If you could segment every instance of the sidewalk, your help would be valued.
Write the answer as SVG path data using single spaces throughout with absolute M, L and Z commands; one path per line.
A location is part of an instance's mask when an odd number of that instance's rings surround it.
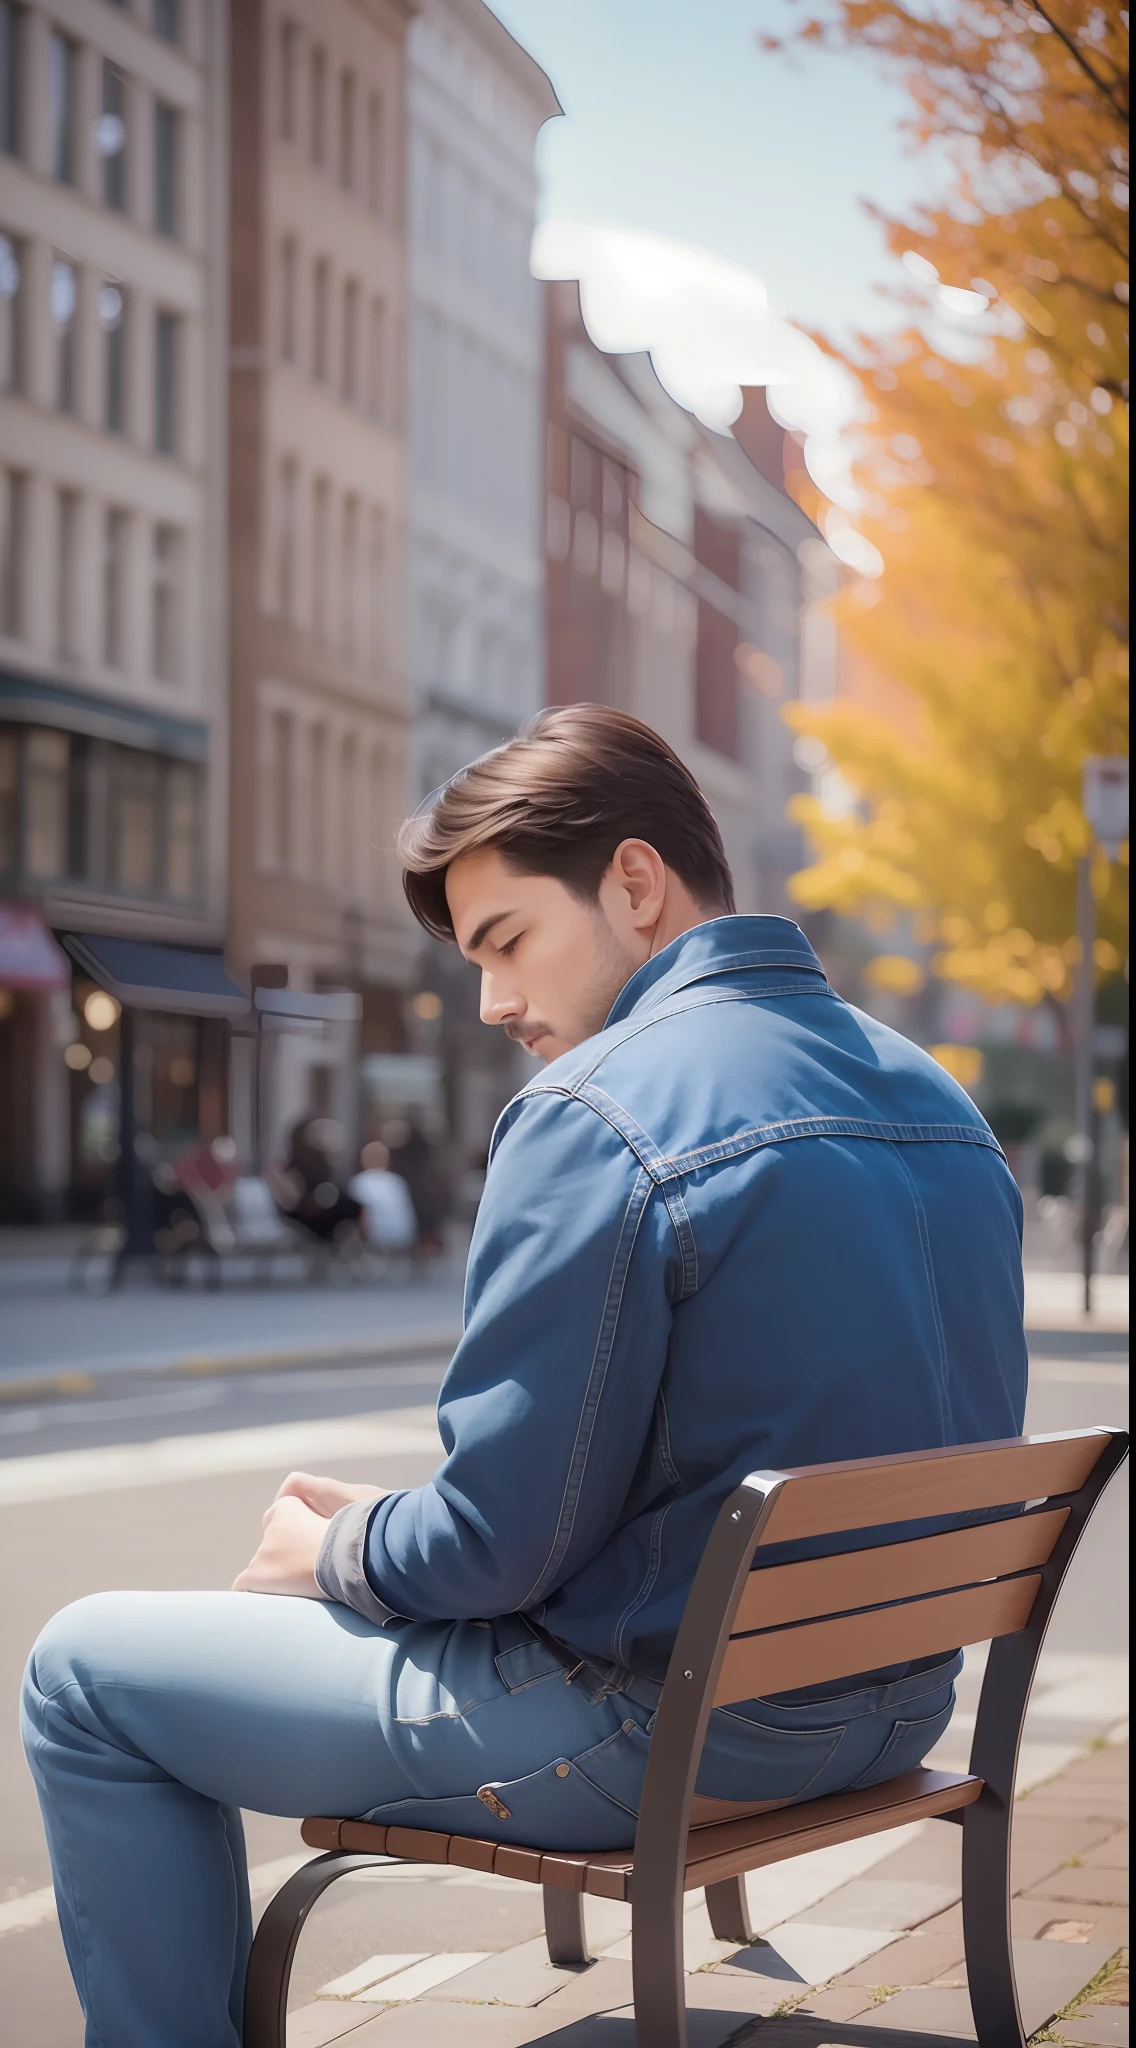
M 701 1892 L 688 1897 L 685 1958 L 692 2048 L 939 2048 L 975 2038 L 966 1989 L 960 1898 L 961 1829 L 945 1822 L 925 1822 L 809 1855 L 751 1875 L 747 1886 L 758 1940 L 742 1950 L 713 1939 Z M 633 2048 L 629 1908 L 589 1898 L 586 1908 L 595 1961 L 579 1971 L 552 1968 L 540 1937 L 491 1955 L 373 1956 L 289 2015 L 288 2048 L 372 2048 L 518 2048 L 543 2042 L 554 2048 Z M 1035 2039 L 1093 2048 L 1127 2042 L 1127 1734 L 1126 1727 L 1020 1797 L 1015 1823 L 1013 1923 L 1022 2014 Z M 381 1940 L 384 1890 L 406 1879 L 393 1864 L 339 1882 L 374 1886 L 374 1932 Z M 502 1880 L 445 1869 L 436 1882 L 469 1881 L 516 1891 Z
M 125 1375 L 197 1376 L 364 1363 L 394 1357 L 449 1358 L 461 1334 L 462 1261 L 455 1253 L 427 1280 L 336 1287 L 281 1283 L 268 1287 L 229 1284 L 219 1291 L 176 1291 L 146 1284 L 96 1298 L 68 1292 L 65 1261 L 55 1273 L 52 1261 L 0 1256 L 0 1311 L 4 1334 L 0 1358 L 0 1404 L 101 1392 Z M 1082 1316 L 1080 1279 L 1077 1274 L 1029 1271 L 1026 1275 L 1026 1325 L 1052 1353 L 1064 1338 L 1092 1342 L 1110 1356 L 1127 1354 L 1128 1283 L 1126 1275 L 1097 1275 L 1092 1318 Z

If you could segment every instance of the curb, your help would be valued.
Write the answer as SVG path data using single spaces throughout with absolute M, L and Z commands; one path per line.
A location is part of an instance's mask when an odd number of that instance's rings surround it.
M 461 1336 L 461 1325 L 453 1324 L 382 1338 L 369 1338 L 327 1346 L 304 1345 L 263 1351 L 194 1353 L 156 1360 L 149 1369 L 153 1375 L 164 1378 L 234 1376 L 270 1371 L 398 1361 L 449 1359 Z M 95 1394 L 121 1387 L 137 1374 L 148 1371 L 144 1361 L 135 1366 L 117 1367 L 107 1372 L 66 1368 L 0 1383 L 0 1405 Z

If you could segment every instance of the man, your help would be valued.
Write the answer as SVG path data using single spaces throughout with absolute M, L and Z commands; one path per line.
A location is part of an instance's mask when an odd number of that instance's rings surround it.
M 88 2016 L 88 2041 L 128 2048 L 237 2042 L 249 1907 L 237 1808 L 362 1815 L 564 1849 L 630 1845 L 659 1685 L 694 1571 L 722 1499 L 747 1471 L 1016 1434 L 1024 1403 L 1019 1197 L 995 1141 L 970 1100 L 929 1057 L 838 999 L 799 928 L 780 917 L 738 917 L 718 830 L 692 778 L 656 734 L 620 713 L 582 706 L 543 714 L 523 735 L 462 773 L 404 828 L 400 844 L 412 910 L 482 971 L 482 1012 L 546 1063 L 500 1118 L 469 1259 L 466 1328 L 439 1400 L 444 1462 L 427 1486 L 391 1494 L 293 1473 L 264 1517 L 263 1542 L 235 1588 L 250 1594 L 100 1595 L 57 1616 L 32 1653 L 25 1698 L 28 1754 L 40 1789 L 68 1955 Z M 958 1657 L 940 1658 L 714 1712 L 698 1790 L 719 1799 L 796 1799 L 866 1784 L 916 1766 L 948 1721 Z

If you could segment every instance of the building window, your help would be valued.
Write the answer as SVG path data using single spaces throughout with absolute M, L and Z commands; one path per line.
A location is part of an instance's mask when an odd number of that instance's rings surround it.
M 104 60 L 102 71 L 102 112 L 95 127 L 95 147 L 103 162 L 103 202 L 109 209 L 122 212 L 126 209 L 127 179 L 126 81 L 123 74 L 109 61 Z
M 372 418 L 380 420 L 384 417 L 386 386 L 386 341 L 387 331 L 385 303 L 381 298 L 374 298 L 371 305 L 369 330 L 368 383 L 368 410 Z
M 340 878 L 343 889 L 348 895 L 354 894 L 356 879 L 357 807 L 357 778 L 358 742 L 355 734 L 345 734 L 340 745 Z
M 75 266 L 65 259 L 56 258 L 51 265 L 50 299 L 55 349 L 55 402 L 60 411 L 70 413 L 74 411 L 76 398 L 76 350 L 77 276 Z
M 298 508 L 298 467 L 295 458 L 287 457 L 281 462 L 279 475 L 278 544 L 276 579 L 276 608 L 280 617 L 289 620 L 295 617 L 296 534 Z
M 139 750 L 112 744 L 109 749 L 109 773 L 110 879 L 113 886 L 129 894 L 156 895 L 159 883 L 159 758 Z
M 372 509 L 369 521 L 367 595 L 368 613 L 368 650 L 370 662 L 376 671 L 381 668 L 384 650 L 384 590 L 386 567 L 385 521 L 381 510 Z
M 345 70 L 340 75 L 339 98 L 339 181 L 344 190 L 353 190 L 355 183 L 355 131 L 356 81 L 353 72 Z
M 359 505 L 355 495 L 346 495 L 343 506 L 341 578 L 340 583 L 340 638 L 342 654 L 347 661 L 354 661 L 357 653 L 356 615 L 359 573 Z
M 178 320 L 175 315 L 161 311 L 156 315 L 155 326 L 154 402 L 154 446 L 158 453 L 174 455 L 177 445 L 177 418 Z
M 326 133 L 327 119 L 326 96 L 327 69 L 326 52 L 317 46 L 311 51 L 309 84 L 310 88 L 309 141 L 311 161 L 319 167 L 326 163 Z
M 170 898 L 181 901 L 192 900 L 199 891 L 199 849 L 200 773 L 191 763 L 169 763 L 166 777 L 166 810 L 167 830 L 166 893 Z
M 23 556 L 25 529 L 26 478 L 20 471 L 0 471 L 0 630 L 6 637 L 21 637 L 23 622 Z
M 288 872 L 292 858 L 293 826 L 293 774 L 294 722 L 290 713 L 279 711 L 272 714 L 270 722 L 270 752 L 268 786 L 269 823 L 268 842 L 270 864 L 279 872 Z
M 25 745 L 25 871 L 31 877 L 42 880 L 57 878 L 68 871 L 69 784 L 70 757 L 69 736 L 63 732 L 35 729 L 27 733 Z
M 15 731 L 0 732 L 0 874 L 9 872 L 15 868 L 17 855 L 16 841 L 18 769 L 19 760 L 18 741 Z
M 327 837 L 328 796 L 327 788 L 328 760 L 327 729 L 323 724 L 316 724 L 311 732 L 310 781 L 310 847 L 311 869 L 314 876 L 321 879 L 325 876 L 328 856 Z
M 384 128 L 382 100 L 376 92 L 368 100 L 367 127 L 367 203 L 372 213 L 381 214 L 384 202 Z
M 373 885 L 380 896 L 384 896 L 389 892 L 391 872 L 386 856 L 387 850 L 381 841 L 382 827 L 381 822 L 387 815 L 387 764 L 384 749 L 378 744 L 371 749 L 369 778 L 370 788 L 369 818 L 371 822 L 370 843 Z
M 76 83 L 76 49 L 72 42 L 57 31 L 53 31 L 50 38 L 48 68 L 51 174 L 57 180 L 69 184 L 74 183 L 74 138 Z
M 297 358 L 298 270 L 298 250 L 295 238 L 290 236 L 283 241 L 281 252 L 280 288 L 281 292 L 280 307 L 281 314 L 280 343 L 282 360 L 293 364 Z
M 74 490 L 64 489 L 57 493 L 56 606 L 56 647 L 58 655 L 65 660 L 74 659 L 78 653 L 77 585 L 79 529 L 79 496 Z
M 295 22 L 285 21 L 280 28 L 280 134 L 283 141 L 292 142 L 296 140 L 301 29 Z
M 128 536 L 128 514 L 121 509 L 111 508 L 105 514 L 103 564 L 103 660 L 110 668 L 120 668 L 124 666 L 125 644 L 126 555 Z
M 175 44 L 180 41 L 180 15 L 179 0 L 152 0 L 152 24 L 154 33 L 163 40 Z
M 359 287 L 353 279 L 344 285 L 343 301 L 342 358 L 342 397 L 352 404 L 357 398 L 358 371 L 357 366 L 358 351 Z
M 330 565 L 330 486 L 325 478 L 315 480 L 313 495 L 313 558 L 312 617 L 313 629 L 318 637 L 326 638 L 328 615 L 328 584 Z
M 154 530 L 151 601 L 151 666 L 154 677 L 161 682 L 174 683 L 178 682 L 178 659 L 180 634 L 179 605 L 182 539 L 177 527 L 160 523 Z
M 108 281 L 101 287 L 98 297 L 98 316 L 103 338 L 103 414 L 105 430 L 121 434 L 125 429 L 125 371 L 126 311 L 122 290 L 117 284 Z
M 168 237 L 175 237 L 178 231 L 178 162 L 179 118 L 176 109 L 159 102 L 154 106 L 153 220 L 156 231 Z
M 18 157 L 21 150 L 21 71 L 22 49 L 22 11 L 7 0 L 0 0 L 0 153 Z
M 0 233 L 0 391 L 17 391 L 22 381 L 22 273 L 21 252 L 17 244 L 6 235 Z
M 312 371 L 316 381 L 325 382 L 328 375 L 330 331 L 330 267 L 326 259 L 320 259 L 315 263 L 313 278 L 313 302 Z

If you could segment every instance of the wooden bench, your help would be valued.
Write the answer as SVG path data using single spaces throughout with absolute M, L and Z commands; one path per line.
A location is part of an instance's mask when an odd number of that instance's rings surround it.
M 253 1945 L 246 1987 L 244 2048 L 284 2048 L 287 1986 L 298 1935 L 312 1903 L 333 1879 L 383 1857 L 456 1865 L 543 1886 L 549 1959 L 563 1965 L 588 1963 L 582 1904 L 586 1895 L 631 1902 L 634 1999 L 638 2048 L 687 2048 L 682 1936 L 684 1892 L 704 1886 L 714 1932 L 739 1943 L 751 1940 L 744 1873 L 808 1851 L 936 1815 L 962 1822 L 963 1912 L 970 1996 L 980 2048 L 1024 2048 L 1010 1940 L 1010 1849 L 1015 1766 L 1031 1684 L 1054 1601 L 1096 1502 L 1128 1450 L 1124 1432 L 1098 1429 L 750 1476 L 726 1499 L 694 1579 L 663 1687 L 650 1749 L 633 1852 L 571 1854 L 335 1817 L 304 1820 L 302 1839 L 324 1853 L 298 1871 L 267 1906 Z M 967 1774 L 920 1768 L 874 1787 L 794 1804 L 728 1805 L 695 1797 L 697 1769 L 712 1707 L 842 1678 L 992 1638 Z M 1007 1518 L 864 1548 L 864 1530 L 1001 1509 Z M 843 1539 L 834 1554 L 753 1570 L 761 1546 L 838 1535 Z

